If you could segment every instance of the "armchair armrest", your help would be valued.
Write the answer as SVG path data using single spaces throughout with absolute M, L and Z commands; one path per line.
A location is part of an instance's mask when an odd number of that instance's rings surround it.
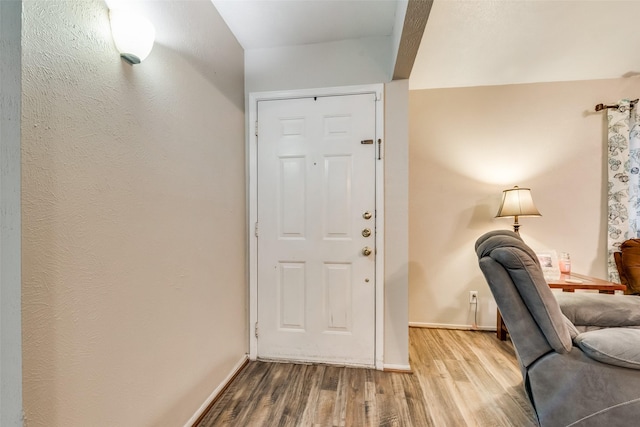
M 623 327 L 640 327 L 640 297 L 629 295 L 613 295 L 582 292 L 571 293 L 565 292 L 560 293 L 556 292 L 554 294 L 562 312 L 575 326 L 594 326 L 602 328 Z
M 640 329 L 620 328 L 608 328 L 583 333 L 578 335 L 574 340 L 575 344 L 589 357 L 600 362 L 608 364 L 627 368 L 640 370 Z

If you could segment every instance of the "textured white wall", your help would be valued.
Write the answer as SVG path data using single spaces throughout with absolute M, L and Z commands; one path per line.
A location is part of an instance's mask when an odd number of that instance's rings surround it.
M 0 1 L 0 188 L 0 286 L 0 426 L 7 427 L 22 426 L 22 401 L 21 300 L 21 253 L 20 172 L 21 51 L 20 39 L 21 33 L 21 2 L 17 0 Z
M 515 185 L 530 187 L 536 204 L 543 216 L 539 218 L 521 218 L 521 236 L 534 250 L 553 249 L 571 253 L 573 271 L 606 278 L 606 116 L 604 112 L 594 113 L 594 106 L 600 102 L 613 103 L 624 97 L 637 98 L 640 94 L 640 77 L 622 79 L 410 91 L 409 257 L 410 261 L 409 318 L 411 322 L 433 325 L 471 326 L 475 314 L 468 302 L 468 291 L 479 290 L 478 323 L 481 327 L 496 328 L 496 306 L 479 268 L 474 246 L 476 239 L 489 229 L 511 229 L 512 219 L 494 219 L 504 190 Z
M 209 1 L 146 2 L 160 40 L 145 63 L 132 67 L 121 61 L 111 39 L 106 5 L 100 0 L 66 1 L 24 1 L 22 154 L 23 168 L 23 322 L 24 402 L 28 426 L 183 426 L 244 355 L 247 349 L 245 215 L 243 52 Z

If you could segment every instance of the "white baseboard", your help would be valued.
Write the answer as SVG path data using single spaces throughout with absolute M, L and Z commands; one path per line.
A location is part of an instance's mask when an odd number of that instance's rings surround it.
M 248 355 L 245 354 L 235 365 L 232 370 L 222 382 L 211 394 L 191 418 L 185 425 L 184 427 L 192 427 L 204 413 L 210 405 L 218 395 L 228 384 L 240 370 L 245 364 L 248 359 Z
M 491 331 L 495 331 L 498 329 L 494 326 L 478 326 L 466 325 L 444 324 L 431 323 L 413 322 L 409 322 L 409 327 L 426 328 L 452 329 L 457 330 L 468 330 Z

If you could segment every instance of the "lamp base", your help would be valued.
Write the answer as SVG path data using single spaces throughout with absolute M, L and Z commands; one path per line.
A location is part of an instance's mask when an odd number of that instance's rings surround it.
M 518 217 L 517 214 L 514 218 L 514 225 L 513 223 L 514 232 L 519 235 L 519 231 L 520 225 L 518 221 Z

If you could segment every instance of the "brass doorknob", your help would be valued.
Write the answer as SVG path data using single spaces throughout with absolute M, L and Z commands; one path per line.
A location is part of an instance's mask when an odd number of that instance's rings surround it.
M 366 228 L 362 230 L 362 236 L 365 237 L 369 237 L 371 234 L 371 230 L 368 228 Z
M 362 250 L 362 254 L 365 256 L 369 256 L 372 252 L 371 248 L 367 247 L 364 247 Z
M 362 216 L 363 216 L 363 218 L 367 220 L 371 219 L 372 215 L 369 211 L 365 211 L 367 212 L 364 212 Z

